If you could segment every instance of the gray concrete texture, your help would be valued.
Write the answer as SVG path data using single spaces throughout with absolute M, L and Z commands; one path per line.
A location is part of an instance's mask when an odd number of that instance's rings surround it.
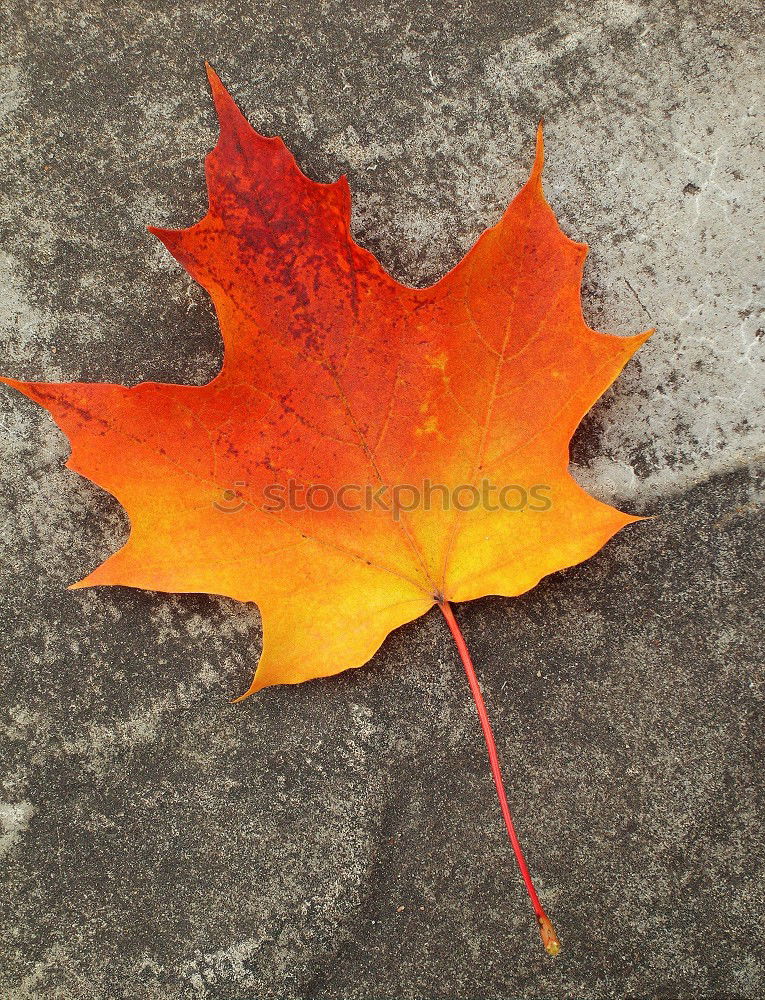
M 537 119 L 547 121 L 546 190 L 566 232 L 591 244 L 583 298 L 586 318 L 601 329 L 625 333 L 656 325 L 658 333 L 580 428 L 573 451 L 577 475 L 595 495 L 660 518 L 630 527 L 589 563 L 553 577 L 519 600 L 486 599 L 456 609 L 480 670 L 528 859 L 565 945 L 557 962 L 545 957 L 504 836 L 475 715 L 453 647 L 437 611 L 392 635 L 369 666 L 331 680 L 268 691 L 237 707 L 226 701 L 245 687 L 259 652 L 259 620 L 255 608 L 212 597 L 160 595 L 126 589 L 65 591 L 123 542 L 127 520 L 113 499 L 63 467 L 69 447 L 45 413 L 9 391 L 2 392 L 4 615 L 0 851 L 3 874 L 0 994 L 13 1000 L 181 1000 L 518 1000 L 522 998 L 756 998 L 765 992 L 762 847 L 763 421 L 761 16 L 755 2 L 467 3 L 106 3 L 3 4 L 3 182 L 0 320 L 5 374 L 33 379 L 206 382 L 218 369 L 222 348 L 209 300 L 144 229 L 145 223 L 186 226 L 204 213 L 203 156 L 215 141 L 215 122 L 201 63 L 209 58 L 259 131 L 282 136 L 314 179 L 350 175 L 356 238 L 407 284 L 434 281 L 494 221 L 528 174 Z

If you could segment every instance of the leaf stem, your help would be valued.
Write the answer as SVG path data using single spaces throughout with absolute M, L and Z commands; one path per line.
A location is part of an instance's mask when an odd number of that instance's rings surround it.
M 555 956 L 560 952 L 560 944 L 552 924 L 541 904 L 529 872 L 515 829 L 507 799 L 493 733 L 477 676 L 463 635 L 455 618 L 450 604 L 446 600 L 438 602 L 447 624 L 453 637 L 462 662 L 476 707 L 487 748 L 492 774 L 503 818 L 516 860 L 537 919 L 543 944 L 548 954 Z

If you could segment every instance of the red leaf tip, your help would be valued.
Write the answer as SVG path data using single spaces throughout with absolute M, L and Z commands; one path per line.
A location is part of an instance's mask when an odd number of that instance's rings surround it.
M 538 182 L 541 182 L 541 177 L 544 164 L 544 119 L 541 119 L 538 125 L 536 136 L 536 146 L 535 159 L 531 174 L 531 178 Z
M 224 85 L 216 72 L 209 63 L 205 61 L 205 67 L 215 107 L 222 130 L 226 128 L 242 128 L 246 131 L 250 131 L 251 127 L 242 114 L 233 98 Z
M 204 64 L 209 84 L 213 92 L 218 91 L 226 91 L 218 75 L 209 62 L 205 59 Z

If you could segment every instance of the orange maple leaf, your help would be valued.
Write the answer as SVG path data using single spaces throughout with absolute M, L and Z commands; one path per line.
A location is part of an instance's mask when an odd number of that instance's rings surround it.
M 429 289 L 410 288 L 397 282 L 352 238 L 350 194 L 346 178 L 324 185 L 306 178 L 281 140 L 254 132 L 215 74 L 208 71 L 222 132 L 205 163 L 210 207 L 202 221 L 185 230 L 151 229 L 213 299 L 225 344 L 223 370 L 204 387 L 145 382 L 132 388 L 111 384 L 5 381 L 46 408 L 73 445 L 67 466 L 111 493 L 127 511 L 132 529 L 126 545 L 73 587 L 124 585 L 166 592 L 206 592 L 258 603 L 263 621 L 263 652 L 249 690 L 325 676 L 366 663 L 390 632 L 439 603 L 459 644 L 461 638 L 448 602 L 524 593 L 545 575 L 586 560 L 624 525 L 637 519 L 589 496 L 568 473 L 569 441 L 580 420 L 650 334 L 619 338 L 589 329 L 580 310 L 580 284 L 587 247 L 564 236 L 542 192 L 543 140 L 540 126 L 532 175 L 495 226 L 486 231 L 458 265 Z M 534 904 L 550 951 L 558 950 L 543 911 Z M 476 681 L 474 690 L 491 756 L 493 743 Z M 491 763 L 501 800 L 504 796 L 495 752 Z M 471 686 L 476 677 L 461 647 Z

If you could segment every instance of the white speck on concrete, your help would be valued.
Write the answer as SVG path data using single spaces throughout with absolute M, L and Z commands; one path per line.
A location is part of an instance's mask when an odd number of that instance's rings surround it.
M 16 803 L 0 801 L 0 856 L 9 852 L 20 839 L 22 834 L 28 831 L 30 821 L 35 811 L 32 802 L 24 800 Z

